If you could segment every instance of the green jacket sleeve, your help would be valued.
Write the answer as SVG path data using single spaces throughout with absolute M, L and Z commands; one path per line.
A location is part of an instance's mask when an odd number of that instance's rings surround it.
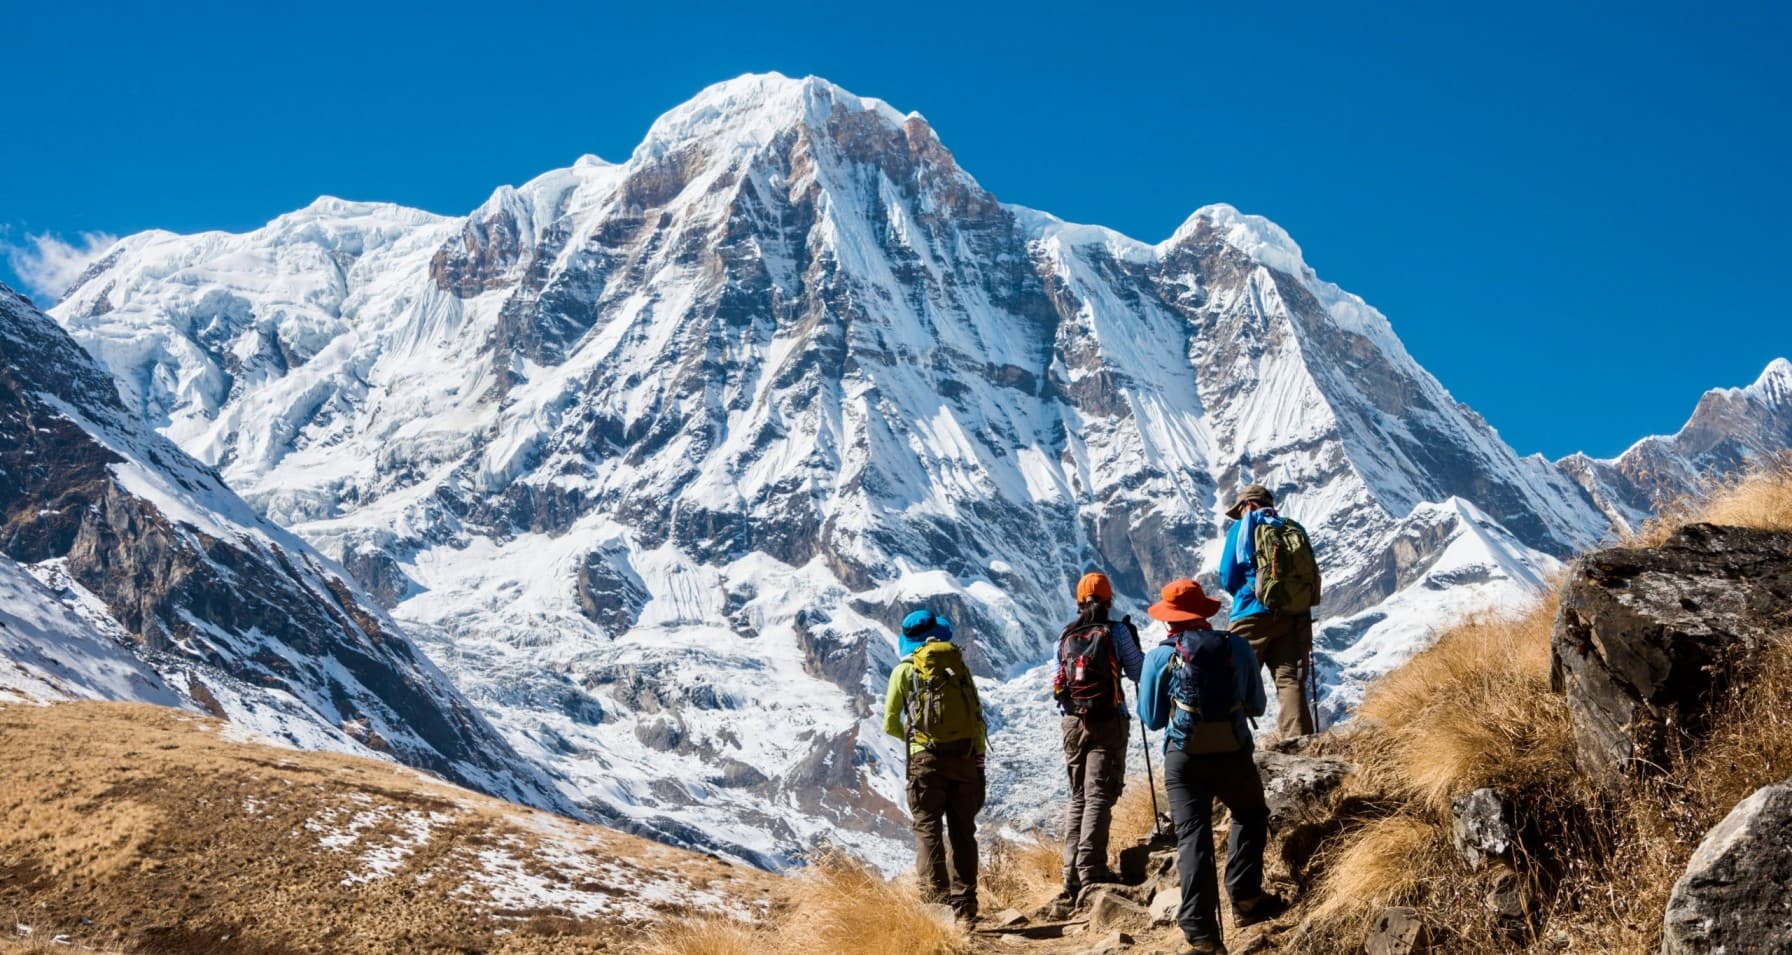
M 886 694 L 884 728 L 886 733 L 899 739 L 906 739 L 905 716 L 905 708 L 908 691 L 908 675 L 911 665 L 905 660 L 897 664 L 891 674 Z

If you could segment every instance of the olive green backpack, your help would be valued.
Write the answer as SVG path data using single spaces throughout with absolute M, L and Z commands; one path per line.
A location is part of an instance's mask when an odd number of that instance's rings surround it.
M 911 741 L 931 749 L 937 746 L 981 739 L 985 731 L 983 716 L 971 674 L 958 648 L 949 642 L 935 640 L 925 643 L 911 655 L 910 685 L 906 708 Z
M 1256 591 L 1259 601 L 1273 613 L 1303 613 L 1319 604 L 1321 593 L 1320 574 L 1308 535 L 1300 524 L 1291 519 L 1276 517 L 1260 522 L 1254 532 Z

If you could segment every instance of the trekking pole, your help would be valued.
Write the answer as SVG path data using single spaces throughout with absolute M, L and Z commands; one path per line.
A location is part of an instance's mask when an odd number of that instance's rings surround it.
M 1160 834 L 1160 816 L 1153 773 L 1148 736 L 1149 732 L 1141 717 L 1140 724 L 1140 732 L 1141 744 L 1147 770 L 1147 781 L 1153 809 L 1153 822 L 1152 837 L 1154 841 Z M 1141 692 L 1135 682 L 1135 697 Z
M 1307 663 L 1309 690 L 1309 703 L 1311 710 L 1313 731 L 1316 735 L 1321 730 L 1320 721 L 1320 708 L 1317 693 L 1316 661 L 1313 651 L 1309 650 L 1307 657 Z

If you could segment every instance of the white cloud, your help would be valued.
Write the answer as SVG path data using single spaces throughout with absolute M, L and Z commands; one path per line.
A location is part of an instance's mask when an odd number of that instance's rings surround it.
M 118 237 L 104 232 L 82 232 L 72 242 L 52 233 L 27 234 L 23 243 L 0 242 L 8 263 L 32 297 L 41 303 L 53 303 L 62 297 L 89 266 L 100 258 L 118 241 Z

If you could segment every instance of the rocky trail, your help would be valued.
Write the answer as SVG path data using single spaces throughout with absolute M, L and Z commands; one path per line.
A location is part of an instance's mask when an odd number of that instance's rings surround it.
M 973 951 L 983 953 L 1030 953 L 1034 955 L 1093 955 L 1118 952 L 1175 953 L 1184 943 L 1174 918 L 1180 898 L 1173 830 L 1166 812 L 1160 819 L 1157 833 L 1118 853 L 1122 883 L 1087 885 L 1068 912 L 1051 901 L 1027 911 L 1011 909 L 986 915 L 973 935 Z M 1256 756 L 1271 811 L 1272 837 L 1265 855 L 1265 890 L 1292 903 L 1280 916 L 1240 927 L 1227 900 L 1222 899 L 1221 919 L 1228 953 L 1282 951 L 1304 930 L 1298 905 L 1311 856 L 1326 835 L 1340 830 L 1338 790 L 1353 766 L 1344 760 L 1324 753 L 1337 744 L 1332 737 L 1316 737 L 1288 746 L 1260 751 Z M 1220 867 L 1224 866 L 1227 823 L 1222 809 L 1213 834 Z

